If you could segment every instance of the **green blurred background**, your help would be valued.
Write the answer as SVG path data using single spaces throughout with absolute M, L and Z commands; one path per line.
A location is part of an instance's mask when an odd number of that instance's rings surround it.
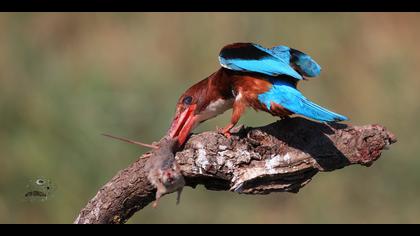
M 314 101 L 351 118 L 351 124 L 383 124 L 397 135 L 398 141 L 370 168 L 354 166 L 329 173 L 320 173 L 298 194 L 280 193 L 263 196 L 238 195 L 234 193 L 206 191 L 203 187 L 185 189 L 179 206 L 175 206 L 175 195 L 165 196 L 157 210 L 148 207 L 134 216 L 128 223 L 405 223 L 420 223 L 420 124 L 420 72 L 420 14 L 366 13 L 128 13 L 120 14 L 32 13 L 2 13 L 0 17 L 0 223 L 72 223 L 79 211 L 106 181 L 135 160 L 145 150 L 100 136 L 103 132 L 129 137 L 146 142 L 157 140 L 165 133 L 170 123 L 178 97 L 186 88 L 209 75 L 219 67 L 217 57 L 220 48 L 229 43 L 248 41 L 259 43 L 267 47 L 282 44 L 307 52 L 323 66 L 321 77 L 300 84 L 301 90 Z M 30 179 L 44 177 L 54 182 L 57 188 L 46 202 L 25 202 L 25 187 Z M 249 110 L 240 122 L 250 126 L 264 125 L 275 120 L 270 115 Z M 229 113 L 203 124 L 197 131 L 202 131 L 225 125 L 229 118 Z

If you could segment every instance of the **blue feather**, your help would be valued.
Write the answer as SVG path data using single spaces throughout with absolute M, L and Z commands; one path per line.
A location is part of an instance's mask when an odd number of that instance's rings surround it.
M 321 66 L 314 61 L 310 56 L 297 50 L 293 49 L 291 49 L 292 59 L 292 63 L 296 64 L 304 75 L 310 77 L 315 77 L 319 75 L 321 71 Z
M 222 57 L 219 57 L 220 64 L 224 67 L 232 70 L 246 72 L 255 72 L 265 74 L 271 76 L 276 76 L 284 74 L 284 75 L 288 75 L 297 79 L 301 80 L 302 76 L 292 68 L 284 63 L 277 59 L 272 57 L 268 57 L 257 60 L 232 59 L 226 59 Z
M 291 59 L 290 48 L 286 46 L 280 45 L 281 46 L 277 46 L 270 49 L 271 53 L 275 55 L 277 57 L 281 58 L 285 61 L 290 62 Z
M 266 105 L 267 109 L 271 109 L 271 102 L 276 103 L 293 112 L 294 113 L 305 116 L 312 119 L 324 122 L 341 121 L 348 120 L 348 118 L 342 115 L 335 113 L 324 108 L 314 103 L 305 97 L 290 82 L 272 79 L 271 81 L 273 84 L 272 88 L 268 91 L 258 96 L 259 101 Z
M 281 46 L 277 46 L 270 49 L 275 56 L 282 58 L 282 59 L 291 63 L 297 65 L 297 66 L 305 76 L 311 77 L 315 77 L 320 75 L 321 70 L 321 66 L 318 64 L 308 55 L 295 49 L 292 49 L 286 46 L 280 45 Z
M 310 77 L 314 77 L 319 75 L 321 71 L 321 67 L 308 55 L 295 49 L 292 49 L 286 46 L 281 45 L 268 49 L 260 45 L 252 43 L 238 43 L 236 44 L 228 45 L 222 49 L 219 55 L 219 60 L 221 65 L 226 68 L 233 70 L 245 72 L 254 72 L 261 73 L 272 76 L 287 75 L 299 80 L 303 79 L 302 75 Z M 296 70 L 292 67 L 295 66 Z
M 265 74 L 270 76 L 287 75 L 299 80 L 304 79 L 301 75 L 290 66 L 290 57 L 284 56 L 276 56 L 272 50 L 263 47 L 257 44 L 249 43 L 240 43 L 240 47 L 232 47 L 232 45 L 228 45 L 222 49 L 219 55 L 219 61 L 222 66 L 229 69 L 238 71 L 247 72 L 255 72 Z

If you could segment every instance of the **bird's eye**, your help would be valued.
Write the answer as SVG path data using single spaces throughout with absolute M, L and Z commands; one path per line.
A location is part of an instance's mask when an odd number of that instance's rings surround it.
M 193 99 L 192 98 L 191 96 L 188 96 L 183 99 L 183 104 L 186 105 L 190 105 L 191 104 Z

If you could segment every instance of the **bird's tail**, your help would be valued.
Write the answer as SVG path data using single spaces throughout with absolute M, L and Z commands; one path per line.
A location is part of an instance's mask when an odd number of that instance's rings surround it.
M 296 113 L 318 121 L 327 122 L 335 122 L 348 120 L 348 118 L 344 116 L 331 111 L 316 104 L 304 97 L 303 96 L 300 100 L 300 101 L 302 105 L 302 109 L 299 109 Z
M 314 103 L 308 99 L 298 90 L 294 84 L 288 81 L 282 80 L 276 78 L 269 81 L 273 84 L 271 89 L 268 91 L 259 95 L 258 97 L 259 101 L 266 105 L 267 109 L 271 109 L 271 105 L 273 102 L 294 113 L 319 121 L 324 122 L 328 122 L 341 121 L 348 120 L 348 118 L 342 115 L 335 113 L 324 108 Z

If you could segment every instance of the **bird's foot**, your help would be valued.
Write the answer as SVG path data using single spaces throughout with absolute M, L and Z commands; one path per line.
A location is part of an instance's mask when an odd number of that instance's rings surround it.
M 227 138 L 229 139 L 231 136 L 232 135 L 230 131 L 231 129 L 231 127 L 220 128 L 216 127 L 218 133 L 222 134 L 223 135 Z

